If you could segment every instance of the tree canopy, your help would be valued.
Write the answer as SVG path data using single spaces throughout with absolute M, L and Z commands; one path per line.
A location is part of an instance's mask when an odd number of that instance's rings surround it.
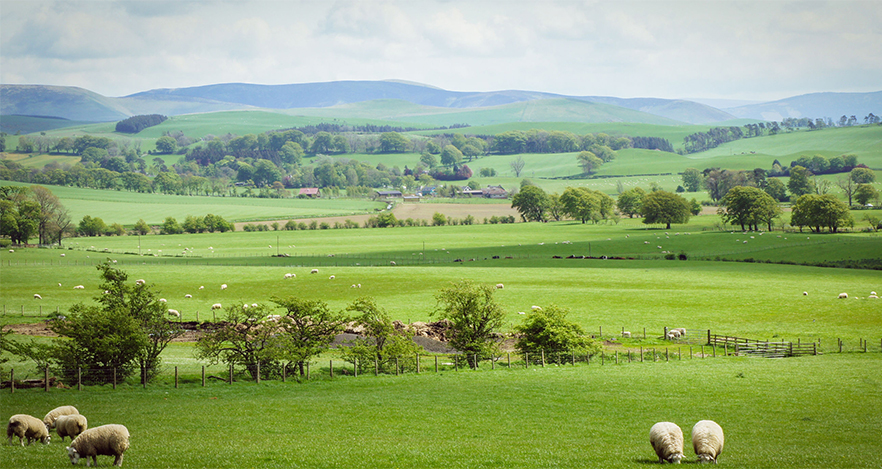
M 766 224 L 770 231 L 772 227 L 772 223 L 775 218 L 779 217 L 782 211 L 773 198 L 768 194 L 760 189 L 753 187 L 739 186 L 731 189 L 721 201 L 721 205 L 718 212 L 725 223 L 740 225 L 742 230 L 749 229 L 757 230 L 759 224 Z
M 853 221 L 847 205 L 832 194 L 806 194 L 797 198 L 792 207 L 791 224 L 801 229 L 807 225 L 813 232 L 820 232 L 823 228 L 827 228 L 832 232 L 836 232 L 840 227 L 853 226 Z
M 476 367 L 479 361 L 495 350 L 495 344 L 492 340 L 492 334 L 504 324 L 505 313 L 495 301 L 493 295 L 496 290 L 494 286 L 477 284 L 468 279 L 453 283 L 441 290 L 436 296 L 438 304 L 434 314 L 451 322 L 452 337 L 450 343 L 454 348 L 465 354 L 471 367 Z
M 691 215 L 691 204 L 685 199 L 677 194 L 665 191 L 654 191 L 645 195 L 643 198 L 640 211 L 644 215 L 643 224 L 652 224 L 665 223 L 668 230 L 674 224 L 688 223 Z

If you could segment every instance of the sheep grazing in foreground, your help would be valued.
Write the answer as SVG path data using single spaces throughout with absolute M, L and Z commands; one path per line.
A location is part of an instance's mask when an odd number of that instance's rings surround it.
M 42 296 L 38 294 L 34 294 L 34 299 L 42 299 Z
M 168 309 L 168 315 L 171 316 L 178 318 L 182 317 L 178 310 L 172 309 Z
M 703 420 L 696 423 L 692 429 L 692 441 L 694 450 L 698 458 L 698 463 L 710 462 L 717 463 L 717 459 L 723 450 L 724 442 L 724 436 L 722 428 L 716 422 L 708 420 Z
M 77 414 L 73 415 L 60 415 L 56 421 L 56 430 L 62 442 L 66 436 L 69 436 L 72 440 L 88 428 L 87 420 L 85 416 Z
M 846 299 L 848 298 L 848 294 L 844 292 L 842 294 L 841 292 L 838 296 L 839 299 Z
M 67 450 L 72 464 L 77 464 L 80 458 L 86 458 L 87 466 L 91 466 L 88 458 L 92 457 L 92 461 L 97 467 L 97 455 L 115 456 L 113 466 L 122 466 L 124 453 L 129 447 L 129 432 L 125 426 L 116 424 L 108 424 L 86 430 L 73 440 Z
M 660 422 L 653 425 L 650 430 L 650 442 L 658 457 L 660 463 L 668 462 L 678 464 L 683 457 L 683 436 L 681 428 L 672 422 Z
M 67 405 L 58 407 L 52 410 L 44 416 L 43 422 L 45 426 L 49 429 L 55 428 L 55 422 L 60 416 L 65 415 L 75 415 L 80 413 L 74 406 Z
M 222 309 L 222 304 L 220 303 L 216 303 L 211 306 L 212 311 L 213 310 L 218 310 Z
M 320 272 L 319 271 L 318 269 L 312 269 L 310 273 L 312 274 L 316 274 Z
M 504 284 L 500 283 L 498 284 L 496 284 L 496 289 L 504 289 Z
M 396 266 L 397 265 L 395 261 L 390 261 L 390 265 L 392 266 Z
M 629 331 L 623 331 L 622 333 L 622 337 L 625 338 L 631 338 L 631 332 Z
M 21 446 L 25 446 L 24 440 L 27 439 L 28 445 L 35 440 L 39 440 L 44 444 L 49 444 L 50 440 L 48 428 L 38 419 L 32 416 L 24 414 L 17 414 L 10 417 L 7 429 L 7 436 L 10 446 L 12 443 L 13 436 L 18 436 L 20 441 Z

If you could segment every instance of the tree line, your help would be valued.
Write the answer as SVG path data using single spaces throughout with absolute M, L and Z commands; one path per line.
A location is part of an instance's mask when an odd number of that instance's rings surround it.
M 139 115 L 133 116 L 118 122 L 115 127 L 116 132 L 135 134 L 144 129 L 158 125 L 167 120 L 169 117 L 158 114 L 151 114 L 149 115 Z

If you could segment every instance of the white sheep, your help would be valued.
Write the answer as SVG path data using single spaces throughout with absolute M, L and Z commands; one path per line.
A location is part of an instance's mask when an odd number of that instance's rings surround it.
M 496 284 L 496 289 L 504 289 L 504 284 L 500 283 L 498 284 Z
M 97 455 L 104 455 L 115 456 L 113 466 L 122 466 L 124 452 L 129 448 L 129 432 L 125 426 L 116 424 L 108 424 L 86 430 L 77 437 L 67 448 L 68 454 L 73 465 L 77 464 L 80 458 L 86 458 L 87 466 L 91 466 L 87 458 L 92 457 L 92 461 L 97 467 Z
M 848 298 L 848 294 L 844 292 L 842 294 L 841 292 L 838 296 L 839 299 L 846 299 Z
M 138 285 L 143 285 L 147 282 L 143 279 L 139 279 L 134 282 Z
M 395 261 L 390 261 L 390 265 L 392 266 L 396 266 L 397 265 Z
M 362 286 L 359 282 L 357 285 L 357 288 L 361 288 Z
M 168 314 L 169 316 L 173 316 L 180 319 L 181 315 L 178 310 L 172 309 L 168 309 Z
M 220 288 L 222 289 L 220 290 L 224 290 L 227 289 L 227 284 L 222 284 Z
M 48 429 L 51 429 L 55 427 L 55 420 L 62 415 L 75 415 L 80 413 L 74 406 L 66 405 L 68 406 L 61 406 L 54 409 L 47 413 L 44 417 L 43 422 Z
M 871 292 L 871 294 L 866 298 L 871 299 L 878 299 L 878 297 L 875 292 Z
M 60 256 L 61 257 L 65 257 L 66 255 L 65 253 L 61 253 Z
M 667 462 L 678 464 L 683 457 L 683 433 L 679 426 L 671 422 L 660 422 L 653 425 L 650 430 L 650 442 L 658 457 L 660 463 Z
M 285 279 L 295 278 L 296 276 L 295 274 L 291 273 L 286 273 L 284 276 Z
M 81 290 L 85 288 L 83 285 L 77 285 L 72 288 L 74 289 L 79 289 Z
M 808 292 L 806 291 L 805 290 L 802 294 L 804 295 L 802 296 L 808 296 Z
M 62 442 L 64 441 L 64 437 L 69 436 L 72 440 L 89 427 L 85 416 L 78 414 L 73 415 L 60 415 L 56 421 L 56 430 Z
M 319 271 L 318 269 L 312 269 L 310 273 L 312 274 L 316 274 L 320 272 Z
M 680 336 L 685 336 L 686 334 L 686 329 L 684 328 L 674 328 L 669 330 L 674 331 L 675 331 L 679 332 Z
M 675 331 L 669 331 L 666 337 L 669 340 L 674 340 L 679 338 L 679 333 Z
M 204 289 L 204 286 L 201 286 L 197 289 L 202 290 Z
M 220 303 L 216 303 L 211 306 L 212 311 L 213 310 L 218 310 L 222 309 L 222 304 Z
M 696 423 L 692 429 L 692 442 L 694 450 L 698 458 L 698 463 L 709 462 L 717 463 L 717 459 L 723 450 L 724 442 L 724 434 L 722 428 L 716 422 L 709 420 L 703 420 Z
M 29 446 L 33 440 L 40 440 L 44 445 L 48 445 L 50 441 L 48 428 L 38 419 L 32 416 L 24 414 L 17 414 L 10 417 L 7 429 L 7 436 L 10 446 L 12 443 L 13 436 L 18 436 L 20 441 L 21 446 L 25 446 L 24 441 L 26 438 Z
M 185 294 L 184 297 L 185 299 L 189 299 L 193 297 L 192 296 L 191 294 Z
M 167 303 L 167 300 L 164 298 L 160 298 L 158 301 L 162 303 Z
M 351 287 L 352 288 L 357 288 L 356 284 L 352 284 Z
M 622 337 L 625 338 L 631 338 L 631 332 L 629 331 L 623 331 L 622 333 Z
M 38 294 L 34 294 L 34 299 L 42 299 L 42 296 Z
M 540 306 L 534 305 L 532 307 L 531 305 L 531 310 L 534 311 L 540 311 L 543 309 Z
M 335 275 L 331 275 L 329 278 L 329 280 L 333 280 L 335 279 Z

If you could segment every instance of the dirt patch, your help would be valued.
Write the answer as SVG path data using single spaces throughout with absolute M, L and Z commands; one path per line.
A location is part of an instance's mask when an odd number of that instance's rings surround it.
M 49 329 L 48 322 L 42 321 L 37 323 L 13 324 L 3 326 L 2 330 L 5 331 L 11 330 L 16 334 L 32 336 L 57 337 L 58 335 Z

